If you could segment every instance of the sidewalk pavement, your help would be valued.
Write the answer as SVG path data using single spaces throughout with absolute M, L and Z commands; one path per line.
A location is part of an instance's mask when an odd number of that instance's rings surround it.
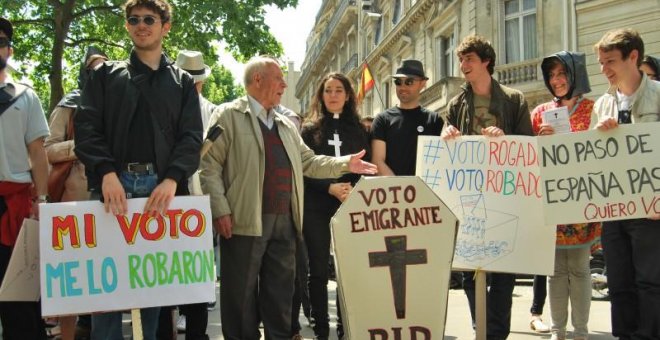
M 508 339 L 513 340 L 533 339 L 544 340 L 550 339 L 550 333 L 540 334 L 531 330 L 529 325 L 530 317 L 529 309 L 531 305 L 533 296 L 531 280 L 518 280 L 514 291 L 512 312 L 511 333 Z M 475 338 L 472 330 L 468 305 L 463 290 L 449 290 L 447 319 L 444 339 L 452 340 L 457 339 L 464 339 L 471 340 Z M 589 324 L 590 333 L 589 340 L 611 340 L 616 339 L 610 335 L 611 328 L 610 323 L 610 305 L 609 301 L 592 300 Z M 218 303 L 216 308 L 209 312 L 209 319 L 208 334 L 212 340 L 222 339 Z M 336 284 L 332 280 L 329 285 L 329 304 L 331 319 L 331 338 L 336 340 L 335 317 L 336 313 L 335 298 Z M 313 339 L 313 331 L 308 325 L 306 318 L 301 313 L 300 320 L 303 329 L 301 333 L 305 339 Z M 549 308 L 546 298 L 546 305 L 544 309 L 543 319 L 548 325 L 550 321 Z M 130 329 L 127 325 L 127 320 L 125 320 L 125 334 L 130 335 Z M 572 339 L 571 328 L 569 316 L 568 339 Z M 178 340 L 184 340 L 184 334 L 179 334 Z M 356 340 L 368 340 L 366 339 L 352 339 Z

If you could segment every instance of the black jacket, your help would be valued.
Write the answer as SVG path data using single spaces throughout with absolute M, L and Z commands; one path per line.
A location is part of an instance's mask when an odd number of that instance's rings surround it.
M 343 156 L 359 152 L 364 149 L 367 153 L 363 158 L 365 160 L 370 160 L 370 149 L 367 132 L 358 121 L 353 121 L 348 114 L 342 114 L 340 119 L 334 119 L 326 116 L 320 126 L 311 124 L 304 125 L 301 132 L 301 135 L 305 143 L 318 155 L 324 155 L 335 156 L 334 146 L 328 144 L 328 140 L 333 139 L 334 133 L 338 133 L 339 138 L 342 142 L 339 153 Z M 305 187 L 305 203 L 304 207 L 305 211 L 313 210 L 316 211 L 335 211 L 342 204 L 337 198 L 329 194 L 328 190 L 331 183 L 349 182 L 354 186 L 360 178 L 359 174 L 348 173 L 337 179 L 319 179 L 304 177 Z
M 491 96 L 489 112 L 498 117 L 498 127 L 503 130 L 506 135 L 533 135 L 530 116 L 527 103 L 523 95 L 520 91 L 499 84 L 496 80 L 492 79 Z M 464 135 L 472 135 L 471 125 L 474 114 L 473 100 L 474 94 L 470 85 L 467 82 L 462 89 L 463 91 L 449 101 L 448 108 L 448 112 L 446 121 L 457 128 Z
M 89 189 L 100 189 L 103 175 L 113 171 L 118 173 L 124 169 L 126 150 L 130 147 L 140 147 L 135 145 L 126 145 L 127 134 L 138 104 L 138 98 L 141 91 L 146 99 L 151 115 L 156 159 L 159 181 L 169 177 L 178 183 L 177 194 L 187 194 L 187 178 L 191 176 L 199 165 L 199 153 L 202 141 L 202 126 L 199 99 L 192 77 L 184 71 L 173 65 L 164 54 L 158 69 L 154 71 L 142 63 L 133 50 L 129 61 L 108 61 L 94 71 L 83 89 L 79 111 L 74 120 L 76 155 L 85 164 Z

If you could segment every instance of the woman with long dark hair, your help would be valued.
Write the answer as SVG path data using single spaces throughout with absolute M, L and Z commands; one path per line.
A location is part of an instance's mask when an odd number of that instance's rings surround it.
M 348 174 L 336 179 L 314 179 L 305 177 L 305 200 L 303 226 L 303 234 L 309 257 L 309 289 L 312 314 L 315 320 L 314 331 L 317 339 L 327 339 L 329 335 L 328 296 L 327 288 L 329 272 L 330 242 L 330 220 L 359 179 L 359 175 Z M 306 144 L 317 154 L 336 156 L 348 155 L 367 149 L 366 159 L 370 159 L 368 136 L 361 124 L 358 112 L 355 92 L 348 78 L 340 73 L 330 73 L 321 80 L 312 103 L 309 116 L 303 126 L 301 134 Z M 341 339 L 342 331 L 338 326 L 338 334 Z

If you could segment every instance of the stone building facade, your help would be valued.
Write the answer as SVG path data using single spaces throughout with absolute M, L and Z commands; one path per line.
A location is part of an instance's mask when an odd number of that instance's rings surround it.
M 295 92 L 303 111 L 307 109 L 319 80 L 328 72 L 341 71 L 358 83 L 362 64 L 368 63 L 377 87 L 368 93 L 361 106 L 361 114 L 372 116 L 397 103 L 394 87 L 390 77 L 403 59 L 413 58 L 423 61 L 429 81 L 422 95 L 422 104 L 431 109 L 443 113 L 449 100 L 460 90 L 463 81 L 454 49 L 466 35 L 477 33 L 493 42 L 497 55 L 494 77 L 504 84 L 524 92 L 531 110 L 535 105 L 550 99 L 540 69 L 542 57 L 561 50 L 581 51 L 586 53 L 592 92 L 589 97 L 596 98 L 606 90 L 606 80 L 602 75 L 592 47 L 608 29 L 620 27 L 631 27 L 638 30 L 644 39 L 647 54 L 660 56 L 660 0 L 324 0 L 316 18 L 316 23 L 307 40 L 307 53 Z

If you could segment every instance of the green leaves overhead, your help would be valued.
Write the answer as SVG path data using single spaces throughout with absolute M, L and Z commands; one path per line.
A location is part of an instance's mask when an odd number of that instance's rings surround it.
M 13 58 L 22 66 L 19 72 L 28 76 L 33 82 L 43 101 L 51 110 L 64 93 L 75 88 L 79 64 L 88 45 L 94 45 L 106 52 L 111 59 L 125 59 L 132 45 L 124 26 L 123 0 L 3 0 L 0 15 L 11 20 L 15 26 Z M 281 9 L 297 5 L 298 0 L 170 0 L 173 9 L 172 28 L 163 46 L 168 56 L 175 58 L 180 49 L 199 50 L 204 54 L 206 63 L 212 66 L 216 63 L 216 54 L 211 42 L 224 41 L 228 50 L 238 61 L 244 61 L 257 54 L 281 55 L 282 47 L 270 33 L 269 27 L 264 23 L 264 5 L 274 5 Z

